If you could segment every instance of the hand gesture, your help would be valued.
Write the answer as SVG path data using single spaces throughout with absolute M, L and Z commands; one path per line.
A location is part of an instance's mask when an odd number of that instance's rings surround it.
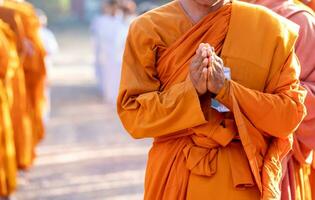
M 211 55 L 209 59 L 209 63 L 207 79 L 207 88 L 209 92 L 216 94 L 218 94 L 224 85 L 225 81 L 224 66 L 223 60 L 215 54 L 215 53 L 212 47 L 211 50 Z
M 211 48 L 209 44 L 207 44 L 201 43 L 196 51 L 196 53 L 191 62 L 189 70 L 189 77 L 193 84 L 199 96 L 204 94 L 208 91 L 207 86 L 208 67 L 209 65 L 209 57 L 211 54 Z

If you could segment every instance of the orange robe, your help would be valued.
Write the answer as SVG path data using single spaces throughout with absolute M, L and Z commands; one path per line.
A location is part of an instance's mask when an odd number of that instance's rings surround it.
M 29 109 L 31 113 L 32 118 L 33 134 L 33 143 L 36 145 L 44 136 L 44 130 L 43 115 L 45 103 L 45 97 L 44 93 L 45 85 L 46 72 L 44 60 L 45 55 L 45 51 L 41 40 L 38 33 L 39 32 L 40 24 L 32 5 L 26 2 L 20 2 L 13 0 L 7 0 L 4 2 L 4 6 L 15 10 L 20 14 L 27 39 L 31 42 L 33 48 L 33 52 L 26 55 L 23 65 L 25 74 L 26 86 L 26 91 L 29 104 Z
M 198 23 L 194 25 L 177 0 L 141 16 L 132 23 L 127 40 L 123 63 L 122 77 L 117 105 L 118 114 L 125 128 L 135 138 L 154 138 L 153 146 L 149 153 L 145 183 L 145 199 L 227 199 L 279 199 L 282 161 L 291 148 L 292 134 L 305 115 L 305 108 L 303 104 L 305 92 L 299 85 L 298 76 L 299 65 L 292 49 L 297 36 L 297 27 L 265 9 L 234 1 L 232 5 L 227 5 L 215 12 L 211 13 Z M 190 80 L 186 78 L 188 73 L 188 65 L 200 42 L 207 42 L 214 46 L 216 51 L 223 59 L 226 66 L 231 67 L 232 81 L 228 81 L 216 98 L 233 112 L 225 114 L 219 113 L 210 107 L 210 93 L 199 98 Z
M 1 127 L 0 132 L 0 138 L 1 142 L 0 149 L 0 196 L 7 196 L 11 194 L 14 190 L 16 186 L 16 170 L 17 172 L 16 163 L 13 129 L 11 121 L 9 100 L 7 90 L 5 86 L 7 82 L 10 75 L 11 68 L 15 66 L 15 59 L 16 53 L 14 41 L 14 35 L 9 28 L 4 22 L 0 21 L 0 78 L 1 76 L 0 83 L 0 123 Z
M 310 170 L 310 164 L 312 161 L 312 150 L 315 149 L 315 57 L 313 56 L 315 53 L 315 18 L 312 11 L 303 4 L 299 2 L 294 2 L 286 0 L 260 0 L 255 2 L 267 7 L 284 17 L 294 22 L 300 26 L 299 37 L 295 45 L 296 53 L 301 65 L 301 73 L 300 78 L 302 86 L 305 87 L 308 92 L 305 102 L 305 105 L 307 109 L 307 115 L 296 132 L 295 136 L 295 140 L 293 148 L 293 154 L 288 162 L 288 172 L 284 178 L 282 194 L 282 199 L 286 200 L 293 199 L 309 200 L 311 196 L 309 176 Z
M 313 0 L 312 0 L 307 4 L 310 8 L 312 8 L 314 12 L 315 10 L 315 1 Z
M 25 55 L 23 47 L 23 43 L 25 36 L 22 22 L 20 17 L 14 10 L 4 7 L 0 7 L 0 19 L 7 23 L 14 32 L 16 37 L 16 44 L 18 52 L 15 59 L 17 60 L 15 63 L 14 69 L 12 72 L 12 77 L 8 80 L 7 87 L 10 91 L 11 95 L 11 114 L 14 131 L 15 144 L 17 165 L 20 169 L 24 169 L 30 167 L 32 163 L 33 159 L 33 154 L 34 148 L 32 136 L 32 129 L 30 116 L 27 110 L 27 103 L 25 82 L 24 71 L 22 64 Z

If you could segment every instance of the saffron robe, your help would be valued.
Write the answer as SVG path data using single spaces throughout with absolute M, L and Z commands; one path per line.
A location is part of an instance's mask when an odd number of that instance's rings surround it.
M 10 195 L 14 190 L 16 186 L 16 173 L 17 169 L 16 164 L 13 129 L 11 121 L 9 99 L 7 90 L 5 86 L 12 71 L 12 67 L 16 64 L 14 64 L 16 56 L 15 45 L 13 42 L 14 35 L 11 31 L 9 27 L 4 22 L 0 21 L 0 70 L 0 110 L 0 123 L 1 127 L 0 132 L 0 138 L 1 142 L 0 149 L 0 196 L 4 197 Z
M 299 59 L 301 66 L 301 73 L 300 77 L 301 83 L 308 91 L 305 103 L 307 110 L 307 115 L 295 134 L 295 139 L 293 151 L 293 157 L 288 162 L 288 172 L 284 178 L 282 199 L 286 200 L 291 199 L 311 199 L 310 183 L 309 178 L 310 169 L 309 169 L 312 159 L 313 149 L 315 149 L 315 59 L 313 55 L 315 54 L 315 18 L 312 12 L 305 9 L 305 7 L 286 0 L 261 0 L 256 3 L 266 6 L 282 16 L 287 18 L 294 22 L 300 26 L 299 37 L 295 46 L 297 56 Z
M 22 22 L 20 16 L 12 9 L 0 7 L 0 19 L 1 19 L 10 26 L 11 30 L 15 33 L 15 42 L 18 55 L 16 54 L 12 75 L 7 82 L 6 86 L 9 91 L 10 89 L 11 99 L 11 111 L 12 121 L 14 132 L 14 137 L 16 153 L 16 158 L 17 164 L 20 169 L 24 169 L 30 167 L 32 163 L 33 159 L 34 152 L 34 148 L 32 136 L 32 129 L 30 116 L 27 109 L 26 87 L 25 84 L 24 70 L 22 65 L 25 55 L 23 43 L 25 35 Z
M 216 12 L 210 14 L 194 26 L 177 0 L 139 17 L 132 23 L 127 40 L 122 69 L 122 77 L 117 105 L 118 114 L 126 130 L 135 138 L 155 138 L 148 160 L 145 184 L 145 199 L 207 199 L 211 198 L 224 199 L 280 199 L 281 162 L 291 148 L 290 137 L 305 115 L 303 103 L 305 92 L 299 85 L 298 77 L 299 65 L 293 51 L 293 46 L 297 36 L 297 27 L 263 8 L 235 1 L 231 6 L 225 6 Z M 187 75 L 190 61 L 201 42 L 209 42 L 223 59 L 226 66 L 231 67 L 232 81 L 227 82 L 216 98 L 233 112 L 225 115 L 210 108 L 210 94 L 199 98 Z M 258 27 L 262 31 L 257 34 Z
M 5 7 L 13 9 L 18 12 L 21 16 L 22 21 L 26 36 L 26 37 L 32 45 L 33 51 L 31 54 L 27 54 L 23 63 L 24 70 L 26 83 L 26 90 L 28 101 L 28 109 L 31 115 L 32 120 L 33 136 L 33 142 L 35 146 L 44 136 L 44 128 L 43 117 L 45 102 L 45 96 L 44 91 L 45 87 L 46 71 L 44 57 L 45 59 L 45 52 L 44 47 L 40 38 L 39 33 L 40 24 L 37 16 L 32 5 L 26 2 L 22 2 L 13 0 L 5 0 L 4 5 Z

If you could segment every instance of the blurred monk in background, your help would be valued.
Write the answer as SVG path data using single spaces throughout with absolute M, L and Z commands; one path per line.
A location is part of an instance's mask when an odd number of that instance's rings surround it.
M 22 169 L 27 169 L 31 166 L 35 156 L 35 147 L 44 135 L 43 115 L 44 99 L 45 77 L 46 73 L 44 61 L 45 54 L 39 34 L 39 30 L 40 26 L 39 21 L 31 4 L 22 1 L 2 0 L 0 2 L 0 90 L 0 119 L 1 127 L 0 134 L 1 138 L 0 153 L 0 199 L 8 199 L 10 195 L 14 190 L 16 186 L 16 174 L 17 168 Z
M 39 36 L 40 23 L 38 18 L 32 5 L 24 1 L 18 0 L 5 0 L 4 6 L 13 9 L 19 13 L 21 17 L 25 33 L 27 39 L 24 41 L 30 50 L 26 55 L 23 65 L 24 69 L 26 84 L 26 91 L 28 102 L 28 110 L 31 115 L 33 131 L 33 145 L 35 146 L 44 136 L 44 128 L 43 117 L 45 102 L 45 93 L 44 95 L 46 72 L 44 59 L 45 57 L 45 52 L 44 47 L 41 40 Z
M 252 200 L 259 199 L 268 200 L 281 198 L 281 183 L 284 166 L 282 162 L 292 148 L 293 135 L 306 113 L 304 102 L 306 91 L 299 84 L 300 67 L 293 48 L 298 35 L 298 26 L 263 7 L 237 1 L 213 0 L 177 0 L 148 12 L 134 20 L 129 31 L 123 60 L 122 77 L 117 105 L 118 113 L 125 128 L 135 138 L 154 138 L 154 142 L 149 154 L 146 174 L 144 199 L 150 200 L 173 199 L 189 199 Z
M 27 50 L 24 42 L 26 38 L 22 21 L 21 16 L 13 9 L 2 6 L 0 6 L 0 17 L 3 21 L 9 25 L 15 36 L 15 42 L 18 53 L 17 57 L 15 59 L 15 65 L 16 65 L 12 74 L 12 80 L 8 86 L 10 96 L 11 96 L 12 105 L 11 112 L 13 127 L 15 141 L 16 157 L 17 164 L 20 169 L 24 169 L 30 167 L 32 163 L 33 159 L 33 153 L 34 149 L 33 145 L 31 119 L 27 109 L 27 105 L 26 90 L 23 64 L 25 56 Z
M 9 26 L 0 20 L 0 127 L 1 125 L 0 134 L 0 139 L 1 143 L 0 148 L 0 198 L 7 198 L 14 190 L 16 186 L 16 178 L 17 170 L 15 150 L 13 130 L 10 112 L 11 107 L 10 102 L 8 95 L 12 95 L 8 91 L 7 85 L 12 83 L 12 74 L 17 66 L 18 62 L 17 58 L 17 54 L 15 46 L 15 38 L 14 33 L 10 30 Z M 9 87 L 10 89 L 13 87 Z

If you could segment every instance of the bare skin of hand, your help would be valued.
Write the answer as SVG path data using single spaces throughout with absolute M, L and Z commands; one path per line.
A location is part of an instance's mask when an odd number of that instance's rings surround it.
M 216 94 L 218 94 L 223 87 L 225 82 L 224 68 L 224 64 L 222 59 L 218 56 L 217 56 L 212 47 L 211 55 L 209 61 L 208 73 L 207 78 L 207 88 L 209 92 Z
M 208 91 L 207 84 L 208 69 L 209 63 L 209 58 L 211 54 L 211 48 L 209 44 L 207 44 L 201 43 L 196 51 L 196 53 L 191 62 L 189 70 L 189 77 L 193 84 L 199 96 L 203 95 L 204 94 Z

